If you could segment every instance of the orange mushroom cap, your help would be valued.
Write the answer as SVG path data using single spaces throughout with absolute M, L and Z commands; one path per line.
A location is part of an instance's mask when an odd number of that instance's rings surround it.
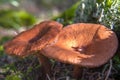
M 40 50 L 46 46 L 47 45 L 48 45 L 55 40 L 55 39 L 62 28 L 62 24 L 59 23 L 55 21 L 44 21 L 36 25 L 32 28 L 19 34 L 12 39 L 12 40 L 8 42 L 4 45 L 4 50 L 5 48 L 6 53 L 13 55 L 21 56 L 21 57 L 31 54 L 29 53 L 37 50 Z
M 87 67 L 97 67 L 104 64 L 105 63 L 114 55 L 117 49 L 118 45 L 118 41 L 115 33 L 109 29 L 102 25 L 97 24 L 85 23 L 77 23 L 79 24 L 74 24 L 66 26 L 60 33 L 59 36 L 58 40 L 55 44 L 44 48 L 42 51 L 43 52 L 45 56 L 55 59 L 62 62 L 77 65 Z

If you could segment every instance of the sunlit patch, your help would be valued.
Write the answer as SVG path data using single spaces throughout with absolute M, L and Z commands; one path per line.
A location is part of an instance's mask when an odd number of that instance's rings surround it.
M 94 57 L 96 55 L 92 55 L 80 54 L 80 56 L 75 56 L 77 57 L 73 59 L 73 62 L 76 64 L 80 64 L 84 58 L 85 59 L 86 59 Z M 87 64 L 89 64 L 88 62 Z M 91 63 L 90 62 L 90 64 L 91 64 Z
M 82 46 L 80 47 L 72 47 L 74 51 L 80 52 L 81 53 L 85 53 L 86 49 L 86 47 Z
M 77 45 L 76 41 L 72 40 L 73 41 L 66 41 L 64 44 L 64 42 L 59 45 L 61 45 L 65 46 L 70 49 L 72 49 L 72 46 L 76 46 Z

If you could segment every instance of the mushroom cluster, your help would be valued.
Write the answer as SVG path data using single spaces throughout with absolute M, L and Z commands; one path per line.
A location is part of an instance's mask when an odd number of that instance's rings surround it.
M 111 58 L 112 58 L 116 51 L 118 46 L 118 41 L 115 33 L 111 30 L 102 25 L 98 24 L 86 23 L 80 23 L 69 25 L 65 27 L 62 30 L 62 24 L 59 23 L 54 21 L 45 21 L 37 25 L 31 29 L 21 33 L 12 40 L 5 44 L 4 48 L 5 48 L 6 53 L 10 54 L 14 54 L 19 56 L 23 56 L 30 55 L 30 53 L 35 52 L 37 51 L 38 53 L 37 54 L 41 63 L 43 66 L 46 72 L 46 73 L 50 75 L 50 69 L 51 65 L 48 58 L 54 59 L 61 62 L 71 64 L 75 66 L 74 70 L 76 71 L 75 74 L 77 74 L 79 70 L 79 67 L 90 67 L 88 68 L 98 67 L 104 64 Z

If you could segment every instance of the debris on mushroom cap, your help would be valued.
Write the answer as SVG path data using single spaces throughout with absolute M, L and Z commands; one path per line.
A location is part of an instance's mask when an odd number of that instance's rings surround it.
M 117 49 L 118 45 L 118 41 L 115 33 L 109 29 L 102 25 L 89 23 L 79 23 L 75 24 L 69 25 L 64 28 L 63 29 L 60 33 L 59 36 L 57 43 L 54 44 L 54 45 L 47 47 L 46 47 L 41 51 L 45 54 L 42 54 L 53 59 L 55 59 L 62 62 L 77 65 L 87 67 L 97 67 L 106 63 L 115 53 Z
M 32 28 L 19 34 L 12 39 L 12 40 L 8 42 L 4 45 L 4 50 L 5 48 L 6 53 L 13 55 L 21 56 L 22 57 L 30 54 L 30 52 L 38 50 L 40 50 L 47 45 L 48 45 L 52 42 L 55 40 L 53 39 L 55 39 L 62 28 L 62 24 L 59 23 L 55 21 L 44 21 L 36 25 Z

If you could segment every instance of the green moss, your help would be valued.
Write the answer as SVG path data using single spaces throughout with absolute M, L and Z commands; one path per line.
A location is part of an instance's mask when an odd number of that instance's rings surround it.
M 52 18 L 54 19 L 51 20 L 56 20 L 60 22 L 65 25 L 70 24 L 74 23 L 73 22 L 73 19 L 75 15 L 75 11 L 78 6 L 80 3 L 80 1 L 79 1 L 76 3 L 71 7 L 64 12 L 58 16 Z
M 0 27 L 8 28 L 12 28 L 16 29 L 22 27 L 20 26 L 24 26 L 28 27 L 36 22 L 36 21 L 35 17 L 28 13 L 24 11 L 20 11 L 6 10 L 1 10 L 0 13 L 1 18 L 0 19 Z

